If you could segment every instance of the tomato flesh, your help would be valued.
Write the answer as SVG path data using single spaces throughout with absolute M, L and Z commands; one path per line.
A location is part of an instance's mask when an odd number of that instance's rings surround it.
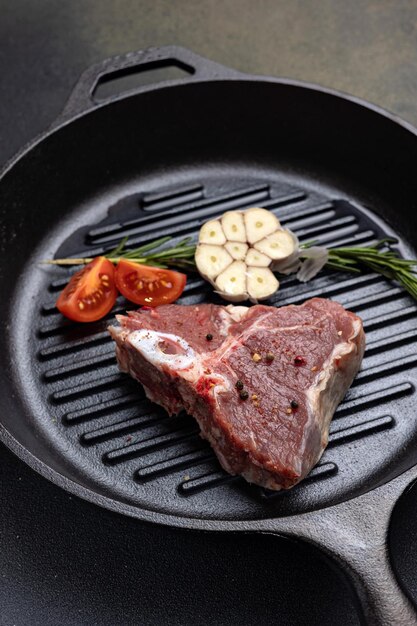
M 186 275 L 175 271 L 146 266 L 122 259 L 118 264 L 115 271 L 115 280 L 117 288 L 125 298 L 138 305 L 145 305 L 153 307 L 174 302 L 183 292 L 186 282 Z
M 115 272 L 113 264 L 104 257 L 97 257 L 82 269 L 73 275 L 68 284 L 61 293 L 56 303 L 58 310 L 69 319 L 79 322 L 89 322 L 98 320 L 105 316 L 113 307 L 117 297 L 117 290 L 114 277 Z

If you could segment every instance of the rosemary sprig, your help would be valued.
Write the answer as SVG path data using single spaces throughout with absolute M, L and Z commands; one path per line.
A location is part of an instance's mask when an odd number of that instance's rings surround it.
M 363 267 L 369 268 L 373 271 L 382 275 L 391 280 L 399 282 L 403 287 L 413 298 L 417 300 L 417 260 L 411 259 L 405 259 L 401 257 L 394 251 L 389 248 L 385 250 L 380 249 L 387 244 L 394 243 L 398 243 L 397 240 L 390 238 L 385 238 L 368 247 L 345 247 L 329 249 L 329 258 L 326 268 L 359 273 Z
M 365 267 L 392 280 L 399 282 L 412 297 L 417 300 L 417 260 L 404 259 L 388 246 L 392 243 L 397 243 L 397 239 L 385 238 L 371 246 L 330 248 L 328 252 L 328 261 L 325 267 L 334 270 L 361 273 Z M 196 247 L 190 236 L 173 245 L 167 246 L 172 237 L 166 236 L 131 250 L 125 250 L 127 238 L 122 239 L 116 247 L 105 255 L 111 262 L 116 264 L 123 258 L 141 264 L 162 268 L 173 266 L 186 270 L 195 270 L 194 258 Z M 68 258 L 44 261 L 44 263 L 56 265 L 78 265 L 90 263 L 94 258 Z M 299 248 L 304 249 L 317 243 L 313 241 L 302 244 Z M 388 248 L 383 250 L 384 246 Z
M 125 250 L 125 246 L 128 238 L 122 239 L 118 245 L 111 251 L 103 255 L 113 263 L 116 264 L 122 259 L 126 259 L 141 264 L 162 268 L 173 266 L 186 269 L 195 269 L 194 258 L 196 246 L 190 243 L 192 239 L 191 237 L 186 237 L 176 244 L 170 247 L 165 246 L 173 238 L 169 236 L 165 236 L 152 242 L 131 250 Z M 68 258 L 43 261 L 43 263 L 55 265 L 81 265 L 89 263 L 93 260 L 93 257 L 83 257 L 81 258 Z

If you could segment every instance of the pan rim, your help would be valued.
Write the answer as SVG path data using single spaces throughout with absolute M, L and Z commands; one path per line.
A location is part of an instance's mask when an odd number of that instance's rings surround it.
M 316 515 L 326 509 L 330 509 L 360 498 L 386 484 L 396 481 L 403 475 L 409 475 L 417 465 L 403 469 L 392 478 L 385 482 L 377 485 L 372 489 L 363 494 L 347 498 L 341 502 L 326 505 L 314 511 L 310 511 L 302 514 L 245 520 L 233 520 L 211 519 L 169 514 L 140 507 L 100 494 L 92 489 L 84 486 L 58 472 L 35 456 L 0 424 L 0 441 L 20 459 L 38 474 L 63 490 L 87 502 L 120 515 L 124 515 L 142 522 L 156 524 L 167 527 L 181 528 L 186 530 L 203 531 L 251 533 L 255 532 L 270 533 L 292 539 L 307 540 L 303 535 L 299 537 L 293 532 L 286 533 L 281 526 L 288 520 L 305 516 Z M 417 479 L 414 475 L 408 480 L 407 490 Z M 280 520 L 279 528 L 275 525 Z
M 246 74 L 242 73 L 235 76 L 231 76 L 211 78 L 194 78 L 165 81 L 157 84 L 144 86 L 139 91 L 132 89 L 99 103 L 92 103 L 91 107 L 73 114 L 59 114 L 46 130 L 41 132 L 26 143 L 0 167 L 0 183 L 8 172 L 14 167 L 16 163 L 42 142 L 52 135 L 80 119 L 97 111 L 122 101 L 156 91 L 175 88 L 188 88 L 195 84 L 238 83 L 264 82 L 268 84 L 275 84 L 304 89 L 333 97 L 354 104 L 386 119 L 402 128 L 417 137 L 417 127 L 402 118 L 398 115 L 374 103 L 348 93 L 312 82 L 289 78 Z

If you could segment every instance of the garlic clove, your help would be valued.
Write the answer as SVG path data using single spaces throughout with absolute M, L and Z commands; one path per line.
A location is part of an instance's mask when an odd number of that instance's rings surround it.
M 292 255 L 296 249 L 296 245 L 291 233 L 285 229 L 280 229 L 269 235 L 260 241 L 254 244 L 254 248 L 268 256 L 273 260 L 280 260 L 288 257 Z
M 247 299 L 246 286 L 246 272 L 247 268 L 245 263 L 242 261 L 235 261 L 225 269 L 217 278 L 215 282 L 216 287 L 219 293 L 227 299 L 234 296 L 234 300 L 238 302 L 235 298 L 239 297 L 241 301 Z
M 216 245 L 222 245 L 226 243 L 226 238 L 222 228 L 221 222 L 218 220 L 210 220 L 203 225 L 200 230 L 199 237 L 199 243 L 209 244 Z
M 279 282 L 269 268 L 261 267 L 247 267 L 247 291 L 251 300 L 254 301 L 263 300 L 268 298 L 274 294 L 279 288 Z
M 271 258 L 259 251 L 251 247 L 246 254 L 245 261 L 248 266 L 261 267 L 269 267 L 271 263 Z
M 224 246 L 230 255 L 236 260 L 244 260 L 248 249 L 248 244 L 234 241 L 228 241 Z
M 228 211 L 222 216 L 221 221 L 222 227 L 225 235 L 228 241 L 236 241 L 245 243 L 247 240 L 245 225 L 243 216 L 241 212 L 237 211 Z
M 197 268 L 201 275 L 207 280 L 212 281 L 231 264 L 233 260 L 230 254 L 221 246 L 217 246 L 205 244 L 198 244 L 195 255 L 195 260 Z
M 280 228 L 280 223 L 274 214 L 267 210 L 262 208 L 250 208 L 244 212 L 244 218 L 246 229 L 246 236 L 248 243 L 253 244 L 263 239 L 275 231 Z

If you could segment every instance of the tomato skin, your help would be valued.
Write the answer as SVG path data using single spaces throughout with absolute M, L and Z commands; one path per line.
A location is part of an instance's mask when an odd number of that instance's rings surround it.
M 104 257 L 98 257 L 74 274 L 56 301 L 56 307 L 66 317 L 77 322 L 90 322 L 98 320 L 105 316 L 113 307 L 117 297 L 117 291 L 114 278 L 115 271 L 112 263 Z
M 138 264 L 132 261 L 121 259 L 116 267 L 115 274 L 115 280 L 117 288 L 124 297 L 135 304 L 149 306 L 153 307 L 174 302 L 183 292 L 186 282 L 186 275 L 175 271 L 147 266 Z

